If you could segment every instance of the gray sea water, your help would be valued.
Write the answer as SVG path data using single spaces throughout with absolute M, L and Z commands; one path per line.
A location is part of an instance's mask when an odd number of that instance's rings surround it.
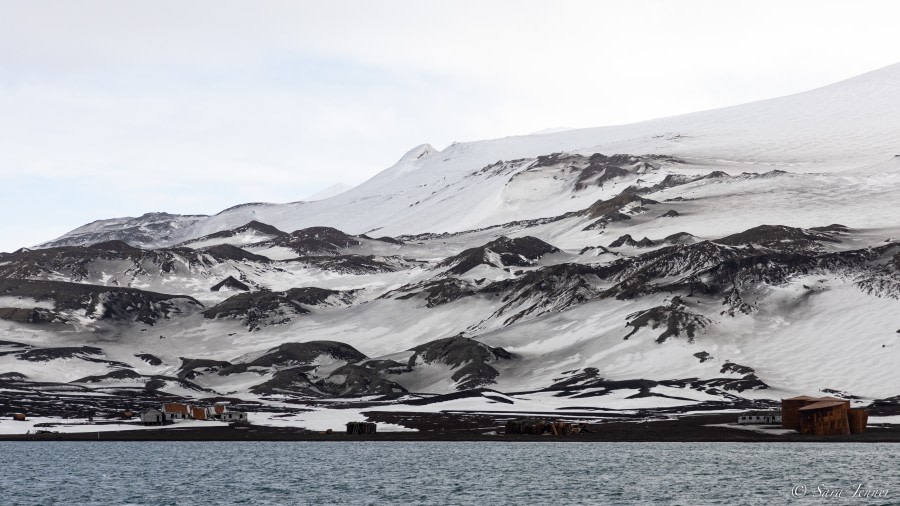
M 42 504 L 88 505 L 324 504 L 485 505 L 512 504 L 681 504 L 686 505 L 793 504 L 900 504 L 900 445 L 880 444 L 603 443 L 357 442 L 1 442 L 0 447 L 0 505 L 33 505 Z M 861 497 L 865 490 L 877 490 L 881 497 Z

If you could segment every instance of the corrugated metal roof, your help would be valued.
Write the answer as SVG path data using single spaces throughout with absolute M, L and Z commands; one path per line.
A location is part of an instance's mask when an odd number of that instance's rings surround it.
M 189 414 L 189 409 L 188 405 L 184 404 L 176 403 L 164 403 L 163 406 L 163 411 L 167 413 L 180 413 L 185 415 Z

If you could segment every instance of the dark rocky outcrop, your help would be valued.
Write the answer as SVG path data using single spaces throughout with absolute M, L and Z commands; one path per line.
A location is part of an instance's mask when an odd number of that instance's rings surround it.
M 349 303 L 353 299 L 352 292 L 344 292 L 312 287 L 302 287 L 280 292 L 263 291 L 237 294 L 203 312 L 204 317 L 212 319 L 221 318 L 241 319 L 250 330 L 257 330 L 264 325 L 274 325 L 290 322 L 293 317 L 309 313 L 308 306 L 314 306 L 332 303 Z
M 32 362 L 48 362 L 54 360 L 78 359 L 90 362 L 100 363 L 109 366 L 119 368 L 130 368 L 127 364 L 122 363 L 105 359 L 103 350 L 92 346 L 80 346 L 77 347 L 35 348 L 29 348 L 15 353 L 16 359 Z
M 130 369 L 119 369 L 103 375 L 89 376 L 73 381 L 73 383 L 97 383 L 110 380 L 122 380 L 142 378 L 142 375 Z
M 641 196 L 639 189 L 631 188 L 627 188 L 611 199 L 598 201 L 593 204 L 584 211 L 585 215 L 592 219 L 601 218 L 606 218 L 620 212 L 622 208 L 629 204 L 636 203 L 642 207 L 644 206 L 658 204 L 658 202 Z
M 536 316 L 552 311 L 559 311 L 585 302 L 598 296 L 600 292 L 596 287 L 598 276 L 603 270 L 586 265 L 565 263 L 545 267 L 527 272 L 516 278 L 493 282 L 482 289 L 481 293 L 501 297 L 502 307 L 495 312 L 494 317 L 512 313 L 504 322 L 506 326 L 527 316 Z
M 178 231 L 208 216 L 203 215 L 178 215 L 161 212 L 151 212 L 135 218 L 125 218 L 106 220 L 100 220 L 74 230 L 55 240 L 42 244 L 41 248 L 79 246 L 112 241 L 119 241 L 138 246 L 150 245 L 170 238 Z
M 701 315 L 688 311 L 683 300 L 677 296 L 672 299 L 668 305 L 663 305 L 630 314 L 626 326 L 632 328 L 631 332 L 623 338 L 626 340 L 643 328 L 647 327 L 654 330 L 664 326 L 663 332 L 656 339 L 656 343 L 662 343 L 671 337 L 679 337 L 683 335 L 687 338 L 689 342 L 693 342 L 695 335 L 711 325 L 712 321 Z
M 70 322 L 66 316 L 52 310 L 44 308 L 33 308 L 29 309 L 23 308 L 0 308 L 0 319 L 20 323 L 43 324 L 64 324 Z
M 399 300 L 405 300 L 420 296 L 425 298 L 425 306 L 429 308 L 452 302 L 477 293 L 477 287 L 471 283 L 454 278 L 441 278 L 427 281 L 413 285 L 406 285 L 395 291 L 389 293 L 384 296 L 386 298 L 390 297 L 397 293 L 403 293 L 395 297 Z
M 176 374 L 178 378 L 192 380 L 201 375 L 216 373 L 223 369 L 232 366 L 230 362 L 218 360 L 200 359 L 194 359 L 181 357 L 182 363 Z
M 307 371 L 314 369 L 313 362 L 321 356 L 326 356 L 333 360 L 349 363 L 358 362 L 369 358 L 351 346 L 344 343 L 333 341 L 311 341 L 298 343 L 285 343 L 269 350 L 260 356 L 250 361 L 238 363 L 222 368 L 219 372 L 220 376 L 244 372 L 251 368 L 285 368 L 303 366 Z
M 329 256 L 302 256 L 290 261 L 306 264 L 324 270 L 345 274 L 372 274 L 398 271 L 400 267 L 405 266 L 405 262 L 394 257 L 383 257 L 372 255 L 337 255 Z
M 253 262 L 265 264 L 272 261 L 267 257 L 251 253 L 245 250 L 235 246 L 227 244 L 220 244 L 199 249 L 198 251 L 212 256 L 217 260 L 221 262 L 226 260 L 242 262 Z
M 679 233 L 672 234 L 663 238 L 661 242 L 665 244 L 690 244 L 694 243 L 698 241 L 696 237 L 690 233 L 684 232 L 677 232 Z
M 141 353 L 139 354 L 135 354 L 134 356 L 146 362 L 152 366 L 156 366 L 160 365 L 164 362 L 157 357 L 151 354 L 145 353 Z
M 489 364 L 497 361 L 513 359 L 512 355 L 503 349 L 491 347 L 472 339 L 460 336 L 455 336 L 430 342 L 410 349 L 415 353 L 409 358 L 408 364 L 410 368 L 415 368 L 418 363 L 430 364 L 435 362 L 447 365 L 456 370 L 451 377 L 456 383 L 458 390 L 475 388 L 494 383 L 500 373 Z
M 211 291 L 219 291 L 223 289 L 237 290 L 242 291 L 249 291 L 250 287 L 246 284 L 238 280 L 231 276 L 228 276 L 223 280 L 210 288 Z
M 194 244 L 216 239 L 225 239 L 247 233 L 257 233 L 263 236 L 281 237 L 288 234 L 280 230 L 273 226 L 253 220 L 244 225 L 236 228 L 217 232 L 204 236 L 184 242 L 182 245 L 187 245 Z
M 621 236 L 610 244 L 609 247 L 614 248 L 625 246 L 640 248 L 645 248 L 655 246 L 655 242 L 645 237 L 640 240 L 634 240 L 630 234 L 626 234 Z
M 534 264 L 545 255 L 559 251 L 557 248 L 539 239 L 530 236 L 515 238 L 502 236 L 497 239 L 478 247 L 468 249 L 439 263 L 437 267 L 447 267 L 447 273 L 461 275 L 480 265 L 488 265 L 496 267 L 521 266 L 529 266 Z
M 756 245 L 772 249 L 784 251 L 821 251 L 823 243 L 837 243 L 841 242 L 838 236 L 848 233 L 849 229 L 841 225 L 832 225 L 827 227 L 804 229 L 780 225 L 761 225 L 736 234 L 730 235 L 714 241 L 720 244 L 731 245 Z
M 339 397 L 354 397 L 378 395 L 387 396 L 393 396 L 407 393 L 406 389 L 397 383 L 384 377 L 383 364 L 376 362 L 371 365 L 367 362 L 360 364 L 347 364 L 340 367 L 331 373 L 327 379 L 316 381 L 316 387 L 330 396 Z M 400 364 L 394 363 L 388 367 L 401 368 Z
M 294 231 L 287 235 L 259 244 L 274 245 L 289 248 L 301 256 L 334 255 L 338 255 L 344 249 L 360 245 L 360 240 L 332 227 L 312 227 Z
M 19 278 L 63 278 L 69 281 L 82 282 L 99 282 L 107 277 L 111 270 L 126 276 L 126 280 L 143 277 L 150 278 L 163 274 L 168 275 L 173 274 L 189 277 L 217 265 L 228 263 L 254 263 L 262 265 L 269 264 L 271 260 L 230 245 L 220 245 L 198 250 L 182 248 L 145 250 L 133 247 L 121 241 L 109 241 L 85 247 L 76 246 L 48 248 L 39 250 L 23 249 L 11 254 L 3 254 L 0 263 L 0 277 Z
M 703 363 L 707 361 L 715 359 L 709 353 L 705 351 L 701 351 L 701 352 L 694 353 L 693 356 L 699 359 L 700 363 Z
M 151 325 L 160 319 L 166 319 L 175 314 L 201 309 L 202 305 L 193 298 L 185 296 L 169 295 L 129 288 L 115 288 L 66 282 L 0 278 L 0 296 L 12 296 L 32 298 L 38 301 L 53 301 L 56 313 L 64 313 L 70 311 L 84 311 L 87 316 L 97 320 L 107 320 L 127 322 L 138 322 Z

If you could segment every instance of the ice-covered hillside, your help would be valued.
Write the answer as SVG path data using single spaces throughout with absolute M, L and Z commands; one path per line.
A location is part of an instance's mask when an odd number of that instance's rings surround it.
M 427 144 L 412 149 L 395 164 L 359 186 L 331 198 L 313 202 L 238 206 L 159 237 L 157 245 L 166 245 L 236 227 L 255 219 L 288 231 L 318 225 L 331 226 L 352 233 L 376 232 L 391 235 L 465 230 L 520 219 L 539 218 L 577 209 L 581 202 L 569 199 L 571 188 L 561 187 L 555 180 L 533 181 L 521 188 L 506 184 L 529 164 L 515 165 L 512 161 L 558 152 L 614 154 L 618 153 L 675 155 L 693 165 L 737 171 L 784 170 L 794 172 L 834 172 L 876 163 L 900 154 L 900 132 L 895 121 L 900 115 L 900 63 L 855 78 L 799 94 L 737 106 L 632 124 L 454 144 L 440 151 Z M 501 159 L 512 167 L 497 176 L 478 172 Z M 48 244 L 63 244 L 63 238 Z
M 423 144 L 362 185 L 322 201 L 238 206 L 211 217 L 156 215 L 93 223 L 42 249 L 0 254 L 0 403 L 20 392 L 81 392 L 92 406 L 101 399 L 229 396 L 273 406 L 289 401 L 360 399 L 399 411 L 457 409 L 521 411 L 592 410 L 597 413 L 752 407 L 794 393 L 839 395 L 900 413 L 900 320 L 900 152 L 900 94 L 900 65 L 790 97 L 637 124 L 458 144 L 441 151 Z

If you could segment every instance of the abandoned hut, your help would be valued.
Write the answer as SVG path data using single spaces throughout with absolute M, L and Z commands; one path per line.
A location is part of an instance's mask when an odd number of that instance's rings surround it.
M 799 396 L 791 398 L 782 399 L 781 407 L 782 413 L 781 412 L 782 428 L 789 429 L 800 430 L 800 416 L 799 409 L 804 406 L 818 401 L 818 398 L 807 396 Z
M 192 418 L 196 420 L 207 420 L 207 408 L 201 407 L 191 406 L 191 412 Z
M 799 396 L 782 400 L 782 428 L 798 430 L 801 434 L 814 435 L 845 435 L 864 432 L 867 424 L 868 414 L 865 409 L 851 409 L 849 400 L 827 397 L 818 398 L 806 396 Z
M 348 422 L 346 425 L 346 433 L 351 435 L 374 434 L 376 433 L 376 423 L 372 422 Z
M 778 425 L 782 423 L 782 417 L 780 413 L 769 411 L 757 411 L 748 413 L 747 413 L 738 417 L 738 424 Z
M 585 423 L 573 423 L 562 421 L 547 422 L 543 420 L 527 419 L 511 420 L 506 423 L 505 430 L 505 434 L 527 434 L 532 435 L 551 434 L 555 436 L 570 435 L 585 432 L 589 432 Z
M 246 423 L 248 420 L 248 416 L 246 412 L 230 411 L 225 411 L 218 415 L 217 414 L 217 418 L 223 421 L 229 422 L 242 423 Z
M 518 420 L 508 420 L 505 427 L 505 434 L 522 434 L 539 435 L 543 434 L 548 423 L 542 420 L 530 419 L 522 419 Z
M 801 434 L 820 435 L 849 435 L 850 431 L 848 415 L 849 409 L 849 401 L 829 400 L 823 400 L 799 408 L 801 426 L 800 430 Z
M 865 432 L 868 421 L 868 411 L 860 408 L 851 408 L 848 413 L 848 418 L 850 425 L 850 432 L 853 434 Z
M 149 408 L 141 413 L 141 422 L 145 425 L 161 425 L 166 422 L 162 411 L 158 410 L 154 408 Z
M 188 405 L 180 403 L 164 403 L 162 411 L 166 421 L 170 421 L 188 419 L 192 416 Z

